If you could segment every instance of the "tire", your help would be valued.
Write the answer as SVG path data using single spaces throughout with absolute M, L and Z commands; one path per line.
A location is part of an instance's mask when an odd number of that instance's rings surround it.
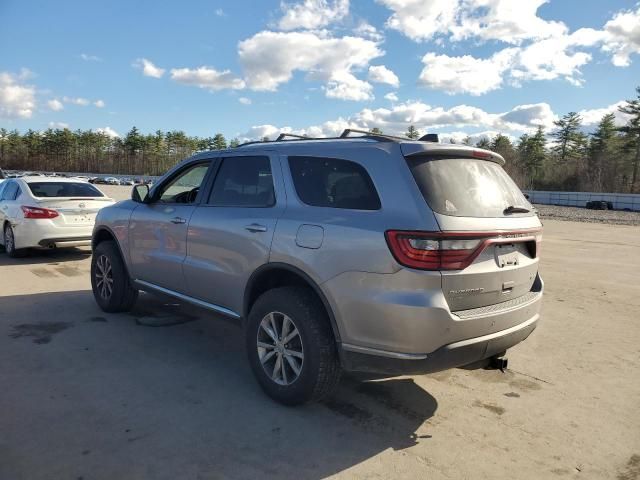
M 27 253 L 25 249 L 15 249 L 15 236 L 11 226 L 8 222 L 4 228 L 3 234 L 4 236 L 3 238 L 5 251 L 8 256 L 12 258 L 20 258 L 24 257 Z
M 103 311 L 111 313 L 130 311 L 136 302 L 138 295 L 138 290 L 133 287 L 118 248 L 113 241 L 104 241 L 97 246 L 93 253 L 91 263 L 91 284 L 95 300 Z
M 320 301 L 309 289 L 298 287 L 279 287 L 266 292 L 257 299 L 249 314 L 245 331 L 246 348 L 250 365 L 258 382 L 266 394 L 275 400 L 286 405 L 298 405 L 309 402 L 316 402 L 330 395 L 340 381 L 341 371 L 336 344 L 325 309 Z M 279 343 L 268 331 L 268 326 L 275 324 L 276 337 L 282 341 L 283 328 L 290 339 L 287 344 Z M 277 361 L 281 362 L 279 371 L 277 367 Z M 286 321 L 288 327 L 283 327 Z M 297 373 L 294 366 L 298 367 Z

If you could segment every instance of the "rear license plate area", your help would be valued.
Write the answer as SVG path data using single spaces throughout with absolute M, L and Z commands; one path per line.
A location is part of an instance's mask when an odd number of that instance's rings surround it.
M 517 266 L 519 263 L 519 252 L 514 244 L 500 244 L 495 246 L 495 260 L 498 266 L 498 267 L 502 268 L 510 266 Z

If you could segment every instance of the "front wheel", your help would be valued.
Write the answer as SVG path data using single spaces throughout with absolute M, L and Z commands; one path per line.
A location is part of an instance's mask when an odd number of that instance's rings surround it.
M 137 301 L 138 290 L 133 287 L 117 247 L 113 241 L 104 241 L 97 246 L 93 253 L 91 264 L 91 281 L 94 298 L 103 311 L 111 313 L 129 311 Z
M 257 299 L 250 312 L 246 330 L 246 346 L 250 364 L 256 378 L 264 391 L 272 398 L 286 405 L 296 405 L 320 400 L 332 393 L 339 381 L 341 372 L 336 345 L 325 310 L 321 302 L 308 289 L 296 287 L 280 287 L 266 292 Z

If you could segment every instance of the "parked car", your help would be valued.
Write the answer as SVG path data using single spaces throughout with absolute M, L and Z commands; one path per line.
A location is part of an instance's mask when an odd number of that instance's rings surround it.
M 87 183 L 70 179 L 38 177 L 24 177 L 17 179 L 10 179 L 0 184 L 0 224 L 2 231 L 0 242 L 9 256 L 14 257 L 24 256 L 28 248 L 51 248 L 90 245 L 92 232 L 97 212 L 103 207 L 114 203 L 113 199 L 107 197 L 95 187 Z
M 520 190 L 503 169 L 504 159 L 494 152 L 468 147 L 369 134 L 355 139 L 348 130 L 338 139 L 306 139 L 249 144 L 228 150 L 198 154 L 177 165 L 150 189 L 145 185 L 135 186 L 131 200 L 100 210 L 94 231 L 91 279 L 95 301 L 107 313 L 131 310 L 140 290 L 165 294 L 227 316 L 243 326 L 249 362 L 258 382 L 269 396 L 288 405 L 321 399 L 334 389 L 342 370 L 393 375 L 432 372 L 460 366 L 502 364 L 505 351 L 528 337 L 538 323 L 543 286 L 537 267 L 542 225 Z
M 135 183 L 132 179 L 128 178 L 124 178 L 119 180 L 119 185 L 131 186 L 135 185 Z

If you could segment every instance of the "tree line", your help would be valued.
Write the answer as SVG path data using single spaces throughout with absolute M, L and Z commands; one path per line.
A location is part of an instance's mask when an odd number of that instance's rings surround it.
M 605 114 L 591 133 L 585 133 L 580 115 L 571 111 L 554 123 L 554 128 L 546 133 L 543 127 L 538 127 L 535 133 L 522 135 L 515 143 L 500 133 L 493 138 L 482 138 L 474 144 L 469 136 L 461 143 L 494 151 L 502 155 L 506 161 L 505 168 L 521 188 L 542 190 L 640 193 L 640 87 L 636 87 L 636 99 L 628 100 L 618 110 L 629 117 L 625 125 L 616 127 L 614 113 Z M 420 132 L 411 125 L 405 135 L 410 138 L 420 138 Z
M 636 87 L 636 99 L 628 100 L 618 109 L 629 117 L 624 126 L 616 126 L 614 113 L 604 115 L 593 132 L 585 133 L 580 115 L 575 112 L 569 112 L 554 123 L 554 128 L 547 132 L 540 126 L 535 133 L 524 134 L 515 142 L 501 133 L 492 138 L 482 138 L 474 144 L 469 136 L 461 143 L 495 151 L 506 159 L 505 168 L 522 189 L 640 193 L 640 87 Z M 41 132 L 29 130 L 23 134 L 0 128 L 0 167 L 5 169 L 68 172 L 108 173 L 131 175 L 161 175 L 178 162 L 197 151 L 215 150 L 238 146 L 237 138 L 228 142 L 221 133 L 208 137 L 189 136 L 183 131 L 164 132 L 159 130 L 152 134 L 141 134 L 135 126 L 123 137 L 112 137 L 103 132 L 88 130 L 51 129 Z M 412 124 L 406 133 L 407 138 L 419 138 L 422 134 Z M 378 128 L 371 128 L 372 133 L 384 133 Z M 261 141 L 270 141 L 266 136 Z

